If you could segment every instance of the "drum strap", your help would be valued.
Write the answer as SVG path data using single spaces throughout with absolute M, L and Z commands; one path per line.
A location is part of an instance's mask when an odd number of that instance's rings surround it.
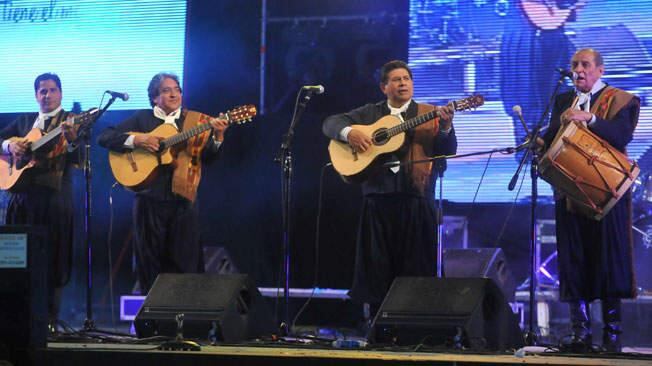
M 634 96 L 634 95 L 617 88 L 608 85 L 602 93 L 601 93 L 596 102 L 591 108 L 591 112 L 598 117 L 602 119 L 611 120 L 619 111 L 630 103 L 634 98 L 638 104 L 638 97 Z M 638 122 L 638 115 L 634 116 L 634 121 Z

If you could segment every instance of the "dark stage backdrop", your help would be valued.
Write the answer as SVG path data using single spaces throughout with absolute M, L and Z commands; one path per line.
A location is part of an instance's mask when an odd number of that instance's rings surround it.
M 435 55 L 448 54 L 439 33 L 416 33 L 410 26 L 442 14 L 433 10 L 443 4 L 464 3 L 466 7 L 473 2 L 425 2 L 353 0 L 323 1 L 268 1 L 267 47 L 260 50 L 261 1 L 201 1 L 189 0 L 183 66 L 184 102 L 190 108 L 214 115 L 241 104 L 259 104 L 260 78 L 259 59 L 262 50 L 266 56 L 264 113 L 251 123 L 230 128 L 224 145 L 222 158 L 204 170 L 198 201 L 201 217 L 201 239 L 204 245 L 226 247 L 238 270 L 253 276 L 259 286 L 283 286 L 279 275 L 282 261 L 281 234 L 281 168 L 273 161 L 289 123 L 296 95 L 301 85 L 323 84 L 327 92 L 313 98 L 295 131 L 293 181 L 291 287 L 308 287 L 313 284 L 315 268 L 315 239 L 319 186 L 323 184 L 318 276 L 317 286 L 324 288 L 348 288 L 352 279 L 355 236 L 361 199 L 359 187 L 346 184 L 328 167 L 320 183 L 320 169 L 328 162 L 326 138 L 321 134 L 321 123 L 326 115 L 348 110 L 367 102 L 383 99 L 376 78 L 379 65 L 393 58 L 416 60 L 408 51 L 409 39 L 434 36 L 430 45 Z M 131 240 L 131 213 L 132 193 L 117 187 L 112 189 L 113 179 L 108 167 L 107 152 L 96 145 L 93 138 L 92 152 L 93 174 L 92 185 L 93 209 L 91 242 L 94 250 L 94 295 L 98 310 L 107 309 L 110 303 L 108 258 L 112 258 L 115 289 L 113 298 L 131 291 L 134 281 Z M 467 196 L 461 203 L 446 203 L 446 215 L 467 216 L 469 224 L 469 246 L 503 247 L 518 283 L 522 282 L 527 272 L 529 209 L 526 204 L 511 205 L 509 200 L 501 199 L 499 203 L 471 204 Z M 73 280 L 66 290 L 64 309 L 72 309 L 64 319 L 84 311 L 85 271 L 83 232 L 83 177 L 79 171 L 76 177 L 77 233 Z M 94 133 L 127 117 L 133 111 L 121 110 L 131 102 L 120 103 L 95 126 Z M 439 81 L 447 84 L 456 73 L 455 61 L 445 57 L 443 65 L 431 60 L 429 65 L 443 74 Z M 478 90 L 486 87 L 492 106 L 497 108 L 499 89 L 491 78 L 482 78 L 475 84 Z M 462 185 L 467 189 L 473 188 L 477 177 L 467 177 L 467 182 L 447 180 L 445 194 Z M 107 244 L 110 222 L 109 197 L 113 195 L 113 227 L 109 253 Z M 129 93 L 142 98 L 146 93 L 146 81 Z M 11 85 L 11 89 L 33 90 L 30 79 L 25 85 Z M 542 204 L 541 218 L 551 218 L 550 207 Z M 0 114 L 0 123 L 8 123 L 16 114 Z M 150 38 L 153 44 L 166 43 L 166 36 Z M 64 78 L 64 94 L 76 81 Z M 465 93 L 463 84 L 450 84 L 452 89 Z M 475 141 L 482 137 L 482 130 L 468 139 Z M 446 40 L 454 45 L 464 43 L 451 38 Z M 70 110 L 72 102 L 64 99 L 64 106 Z M 438 102 L 447 96 L 432 94 Z M 17 63 L 13 61 L 2 67 L 15 67 Z M 9 83 L 0 75 L 0 85 Z M 156 70 L 142 77 L 150 79 Z M 106 85 L 97 90 L 114 88 Z M 159 56 L 152 50 L 151 58 Z M 430 28 L 441 29 L 436 23 Z

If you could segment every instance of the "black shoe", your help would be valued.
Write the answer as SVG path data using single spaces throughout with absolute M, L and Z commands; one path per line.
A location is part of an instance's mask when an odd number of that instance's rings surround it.
M 569 303 L 570 317 L 571 322 L 572 334 L 569 340 L 560 344 L 560 349 L 562 352 L 581 353 L 586 353 L 592 351 L 591 321 L 589 304 L 585 301 L 574 301 Z
M 620 324 L 621 318 L 621 303 L 620 299 L 602 299 L 602 312 L 604 328 L 603 327 L 602 347 L 604 351 L 609 352 L 618 353 L 622 352 L 622 347 L 620 337 L 622 332 Z
M 607 352 L 618 353 L 622 352 L 622 346 L 620 338 L 620 334 L 622 333 L 618 324 L 607 324 L 603 329 L 603 333 L 602 346 L 603 350 Z
M 579 353 L 588 353 L 593 351 L 592 344 L 592 334 L 582 334 L 584 335 L 573 334 L 568 341 L 560 343 L 560 352 Z

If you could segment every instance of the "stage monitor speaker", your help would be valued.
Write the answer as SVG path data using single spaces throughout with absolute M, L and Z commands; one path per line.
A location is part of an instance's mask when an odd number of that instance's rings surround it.
M 160 274 L 155 281 L 135 319 L 135 328 L 139 338 L 161 335 L 173 337 L 177 336 L 177 314 L 183 314 L 183 337 L 187 338 L 229 343 L 233 343 L 271 333 L 274 329 L 272 314 L 260 293 L 249 276 L 244 274 Z
M 493 279 L 498 286 L 502 291 L 507 301 L 514 301 L 516 284 L 503 252 L 501 248 L 471 248 L 467 249 L 444 249 L 443 271 L 445 278 L 475 278 L 480 277 Z
M 48 320 L 47 299 L 48 285 L 47 281 L 48 261 L 47 231 L 42 227 L 15 225 L 2 225 L 0 229 L 0 360 L 5 359 L 13 360 L 19 364 L 23 363 L 28 364 L 31 350 L 45 347 L 47 339 L 47 324 Z
M 523 341 L 516 317 L 506 302 L 501 292 L 492 280 L 484 278 L 445 278 L 423 277 L 398 277 L 393 282 L 374 320 L 371 330 L 371 340 L 378 343 L 390 343 L 398 345 L 414 345 L 421 344 L 459 348 L 465 347 L 478 350 L 503 350 L 522 347 Z

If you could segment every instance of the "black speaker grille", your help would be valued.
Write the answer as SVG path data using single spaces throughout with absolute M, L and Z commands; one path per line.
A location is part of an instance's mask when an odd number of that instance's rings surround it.
M 242 297 L 242 293 L 247 293 L 246 281 L 248 276 L 237 274 L 230 275 L 208 274 L 160 274 L 152 287 L 156 291 L 150 291 L 143 305 L 143 310 L 154 311 L 169 311 L 175 309 L 190 309 L 194 312 L 216 312 L 223 311 L 234 297 Z
M 484 294 L 484 284 L 481 282 L 458 278 L 448 279 L 444 281 L 435 281 L 427 277 L 400 277 L 394 281 L 389 291 L 392 296 L 388 296 L 383 303 L 381 316 L 386 313 L 399 315 L 409 309 L 409 314 L 415 314 L 432 317 L 445 316 L 466 316 L 474 312 L 479 305 Z

